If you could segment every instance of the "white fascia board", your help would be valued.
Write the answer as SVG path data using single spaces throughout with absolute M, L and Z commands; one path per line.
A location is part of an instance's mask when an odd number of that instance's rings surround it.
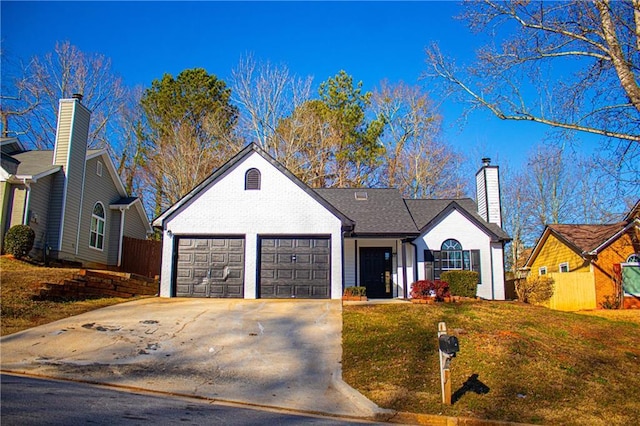
M 40 179 L 53 174 L 56 173 L 62 169 L 62 167 L 61 166 L 57 166 L 48 170 L 47 170 L 35 175 L 15 175 L 15 178 L 19 179 L 21 181 L 28 180 L 32 182 L 36 182 Z
M 640 219 L 637 218 L 630 222 L 623 228 L 617 232 L 603 243 L 599 246 L 590 252 L 584 253 L 585 254 L 593 256 L 597 255 L 600 251 L 608 246 L 616 240 L 623 234 L 631 228 L 635 226 L 636 227 L 640 226 Z

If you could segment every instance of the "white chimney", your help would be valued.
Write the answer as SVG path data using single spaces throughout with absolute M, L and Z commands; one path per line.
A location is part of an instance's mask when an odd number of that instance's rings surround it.
M 491 158 L 482 158 L 482 166 L 476 174 L 476 185 L 478 212 L 481 217 L 488 222 L 496 224 L 502 228 L 499 174 L 499 166 L 490 166 Z

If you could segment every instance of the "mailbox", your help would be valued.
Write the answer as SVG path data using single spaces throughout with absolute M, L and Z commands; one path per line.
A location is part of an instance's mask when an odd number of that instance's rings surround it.
M 459 352 L 459 343 L 457 337 L 449 335 L 444 334 L 444 335 L 439 336 L 439 349 L 445 354 L 451 357 L 455 357 L 456 353 Z

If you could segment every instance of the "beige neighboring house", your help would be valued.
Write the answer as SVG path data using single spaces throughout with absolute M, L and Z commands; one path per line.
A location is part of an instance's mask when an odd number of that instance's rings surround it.
M 0 220 L 0 244 L 3 244 L 5 234 L 13 225 L 22 224 L 30 226 L 36 234 L 34 248 L 30 254 L 34 257 L 76 262 L 88 267 L 119 267 L 122 261 L 122 243 L 125 236 L 144 240 L 152 231 L 140 199 L 129 196 L 106 149 L 87 150 L 87 140 L 91 113 L 82 103 L 80 94 L 70 99 L 60 99 L 59 111 L 54 150 L 25 150 L 16 138 L 5 138 L 1 139 L 0 196 L 1 203 Z

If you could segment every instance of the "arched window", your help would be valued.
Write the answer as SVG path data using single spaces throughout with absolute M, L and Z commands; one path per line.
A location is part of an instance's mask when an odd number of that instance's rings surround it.
M 91 222 L 90 237 L 90 247 L 101 250 L 103 250 L 104 246 L 105 215 L 105 209 L 101 202 L 97 202 L 94 206 L 92 214 Z
M 245 190 L 260 190 L 261 182 L 261 175 L 259 169 L 253 168 L 247 171 L 245 175 Z
M 440 279 L 441 272 L 456 270 L 461 270 L 474 271 L 478 273 L 479 284 L 481 284 L 480 257 L 480 250 L 476 249 L 464 250 L 460 242 L 454 239 L 447 239 L 441 245 L 440 250 L 424 250 L 425 278 L 429 280 Z
M 463 255 L 462 246 L 457 240 L 453 239 L 448 239 L 442 243 L 441 248 L 441 267 L 443 271 L 450 270 L 463 270 Z
M 640 263 L 640 254 L 636 253 L 634 253 L 629 256 L 626 261 L 628 263 Z

